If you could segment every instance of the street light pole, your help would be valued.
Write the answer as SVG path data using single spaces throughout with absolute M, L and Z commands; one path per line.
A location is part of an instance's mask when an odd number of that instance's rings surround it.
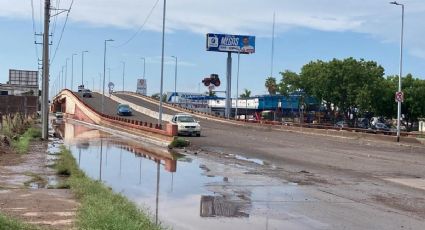
M 106 49 L 107 45 L 106 47 L 107 42 L 111 42 L 115 40 L 109 39 L 104 41 L 104 62 L 103 75 L 103 79 L 102 96 L 102 103 L 101 110 L 103 115 L 104 111 L 104 105 L 105 89 L 105 80 L 106 64 Z
M 143 60 L 143 74 L 142 79 L 145 79 L 145 73 L 146 67 L 145 69 L 146 65 L 146 60 L 143 56 L 141 59 Z
M 176 90 L 177 82 L 177 76 L 178 64 L 178 60 L 177 56 L 172 56 L 172 58 L 175 58 L 175 75 L 174 90 L 174 101 L 176 104 L 177 100 L 177 88 Z
M 400 49 L 400 56 L 399 73 L 399 77 L 398 92 L 402 92 L 402 80 L 403 60 L 403 50 L 404 30 L 404 4 L 399 3 L 395 1 L 394 2 L 390 2 L 390 4 L 396 5 L 402 7 L 402 11 L 401 30 Z M 401 105 L 402 101 L 400 100 L 398 100 L 397 119 L 397 142 L 401 141 L 400 140 L 401 127 Z
M 71 91 L 73 90 L 73 86 L 74 82 L 73 83 L 74 71 L 74 56 L 78 55 L 74 53 L 72 54 L 71 63 L 71 88 L 70 86 Z
M 67 80 L 68 66 L 68 62 L 69 58 L 66 58 L 65 72 L 64 87 L 66 90 L 67 86 Z
M 125 71 L 125 64 L 127 64 L 123 61 L 122 60 L 123 68 L 122 83 L 123 84 L 122 86 L 122 90 L 124 93 L 124 85 Z
M 88 53 L 88 51 L 82 51 L 82 71 L 81 75 L 82 79 L 81 81 L 81 85 L 84 85 L 84 53 Z
M 160 93 L 159 110 L 158 125 L 161 125 L 162 123 L 162 114 L 163 110 L 162 105 L 163 85 L 164 66 L 164 53 L 165 31 L 165 27 L 166 9 L 166 0 L 164 0 L 163 9 L 163 16 L 162 35 L 162 48 L 161 65 L 161 69 L 160 88 Z

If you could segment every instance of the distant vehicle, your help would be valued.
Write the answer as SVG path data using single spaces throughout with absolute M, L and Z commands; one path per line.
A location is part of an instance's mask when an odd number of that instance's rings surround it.
M 365 129 L 369 129 L 370 127 L 368 119 L 364 118 L 359 118 L 357 119 L 356 128 Z
M 392 131 L 391 130 L 386 124 L 382 123 L 376 123 L 373 127 L 374 130 L 383 132 L 384 134 L 388 134 Z
M 117 107 L 117 114 L 120 116 L 132 116 L 132 110 L 129 105 L 125 104 L 119 104 Z
M 194 134 L 199 137 L 201 136 L 201 127 L 198 121 L 195 120 L 191 115 L 187 114 L 176 114 L 172 119 L 172 124 L 176 124 L 178 127 L 178 134 L 181 135 L 194 135 Z
M 348 128 L 349 126 L 349 124 L 345 121 L 339 121 L 333 125 L 335 126 L 333 127 L 338 128 Z
M 88 89 L 84 89 L 79 93 L 81 93 L 83 98 L 92 98 L 92 92 Z
M 55 115 L 56 119 L 62 119 L 63 117 L 63 113 L 61 112 L 56 112 Z
M 79 85 L 78 88 L 78 92 L 79 92 L 83 91 L 85 87 L 83 86 L 85 85 Z

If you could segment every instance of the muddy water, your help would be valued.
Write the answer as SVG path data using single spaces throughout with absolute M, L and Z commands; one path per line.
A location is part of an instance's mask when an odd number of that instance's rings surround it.
M 57 127 L 58 132 L 63 136 L 65 145 L 69 147 L 80 166 L 91 178 L 101 180 L 115 191 L 124 195 L 141 207 L 147 209 L 151 214 L 153 220 L 173 229 L 316 229 L 326 229 L 326 225 L 302 215 L 298 214 L 293 210 L 295 205 L 299 202 L 311 201 L 296 184 L 287 183 L 252 173 L 253 162 L 263 164 L 254 160 L 235 157 L 233 162 L 216 160 L 212 158 L 190 155 L 186 156 L 164 155 L 157 155 L 149 153 L 143 149 L 135 142 L 79 124 L 70 122 L 66 122 Z M 243 164 L 242 160 L 246 160 L 247 164 Z

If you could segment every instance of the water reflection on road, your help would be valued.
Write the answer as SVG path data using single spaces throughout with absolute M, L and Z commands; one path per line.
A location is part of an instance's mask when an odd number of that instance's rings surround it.
M 155 220 L 174 229 L 260 229 L 318 229 L 326 226 L 304 216 L 291 213 L 291 209 L 294 202 L 306 200 L 297 185 L 284 183 L 264 176 L 248 174 L 245 167 L 225 164 L 214 160 L 190 156 L 178 156 L 171 154 L 154 154 L 146 151 L 137 143 L 76 123 L 66 122 L 57 127 L 57 131 L 63 136 L 65 144 L 69 147 L 81 168 L 91 178 L 101 180 L 112 188 L 115 192 L 119 192 L 150 212 Z

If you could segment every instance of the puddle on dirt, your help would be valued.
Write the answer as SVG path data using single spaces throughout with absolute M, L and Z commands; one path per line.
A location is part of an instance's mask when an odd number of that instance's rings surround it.
M 143 208 L 147 208 L 155 220 L 172 229 L 235 229 L 235 225 L 239 229 L 313 229 L 326 228 L 324 224 L 297 213 L 292 209 L 298 202 L 305 202 L 307 198 L 300 188 L 294 184 L 285 183 L 262 175 L 246 175 L 247 169 L 225 164 L 221 162 L 197 156 L 191 156 L 177 157 L 173 155 L 157 155 L 149 153 L 136 144 L 129 141 L 77 123 L 68 122 L 58 127 L 65 144 L 70 149 L 81 168 L 87 175 L 96 180 L 101 180 L 115 191 L 122 194 Z

